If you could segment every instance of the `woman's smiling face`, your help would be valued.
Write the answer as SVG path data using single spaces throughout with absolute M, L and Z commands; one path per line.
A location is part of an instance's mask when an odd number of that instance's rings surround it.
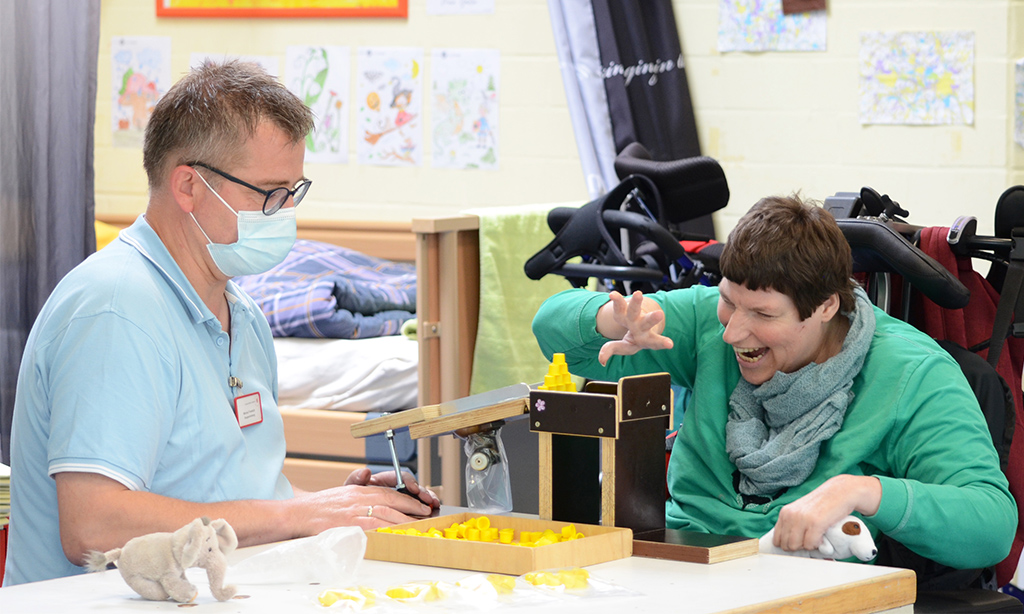
M 828 299 L 805 320 L 800 320 L 798 309 L 788 295 L 769 289 L 750 290 L 746 286 L 723 279 L 719 285 L 718 318 L 724 327 L 723 340 L 733 347 L 743 378 L 755 386 L 770 380 L 776 372 L 792 373 L 812 362 L 822 362 L 836 353 L 826 343 L 827 326 L 838 310 L 838 298 L 834 295 Z

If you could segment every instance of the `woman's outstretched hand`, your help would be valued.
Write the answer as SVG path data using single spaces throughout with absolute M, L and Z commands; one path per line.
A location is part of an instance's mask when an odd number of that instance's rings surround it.
M 597 332 L 612 340 L 603 345 L 597 358 L 603 367 L 613 355 L 632 355 L 643 349 L 660 350 L 673 348 L 672 340 L 662 335 L 665 327 L 665 315 L 658 303 L 652 299 L 646 297 L 639 291 L 633 293 L 628 300 L 615 290 L 609 294 L 610 300 L 599 311 L 597 317 Z

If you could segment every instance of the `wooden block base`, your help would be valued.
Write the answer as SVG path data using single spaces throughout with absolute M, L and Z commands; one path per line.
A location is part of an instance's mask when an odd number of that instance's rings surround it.
M 633 553 L 636 556 L 709 564 L 758 554 L 758 540 L 744 537 L 715 535 L 697 532 L 671 529 L 658 529 L 634 534 Z

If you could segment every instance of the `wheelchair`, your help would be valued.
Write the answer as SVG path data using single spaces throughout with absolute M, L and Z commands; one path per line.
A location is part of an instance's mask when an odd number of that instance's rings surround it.
M 717 258 L 720 248 L 710 237 L 688 236 L 678 230 L 678 225 L 721 209 L 728 203 L 729 191 L 724 172 L 718 162 L 706 156 L 666 162 L 653 160 L 642 144 L 632 143 L 615 159 L 615 169 L 622 181 L 605 195 L 579 208 L 557 207 L 548 214 L 547 223 L 556 237 L 525 263 L 526 276 L 535 280 L 549 274 L 564 276 L 573 287 L 583 287 L 594 277 L 607 289 L 627 294 L 637 290 L 647 292 L 688 287 L 696 283 L 713 285 L 718 283 Z M 692 240 L 690 252 L 680 241 Z M 578 256 L 582 262 L 568 262 Z
M 1013 450 L 1013 435 L 1018 418 L 1024 416 L 1019 395 L 1022 360 L 1024 356 L 1024 327 L 1009 323 L 1013 315 L 1022 315 L 1021 282 L 1024 277 L 1024 242 L 1018 249 L 1014 236 L 1024 236 L 1024 185 L 1007 189 L 996 203 L 996 236 L 978 236 L 976 217 L 960 216 L 949 229 L 919 227 L 905 221 L 909 213 L 888 197 L 866 186 L 858 193 L 840 193 L 825 199 L 823 206 L 832 212 L 852 248 L 854 267 L 874 304 L 931 335 L 960 364 L 981 406 L 1005 475 L 1016 498 L 1020 499 L 1023 475 L 1017 467 L 1023 462 Z M 995 569 L 953 570 L 919 556 L 884 536 L 880 537 L 878 564 L 915 569 L 918 575 L 918 596 L 915 612 L 1023 612 L 1024 608 L 1019 600 L 994 590 L 1010 580 L 997 581 Z M 947 322 L 975 318 L 986 310 L 976 304 L 987 300 L 997 304 L 994 317 L 981 316 L 969 334 L 951 335 L 926 314 L 942 311 L 937 320 Z M 974 257 L 992 263 L 986 279 L 975 273 L 969 261 Z M 944 259 L 942 265 L 928 254 Z M 1003 352 L 1004 342 L 1013 347 Z M 978 353 L 989 350 L 985 359 Z
M 550 212 L 547 224 L 556 237 L 525 263 L 524 271 L 533 280 L 551 274 L 562 276 L 574 287 L 586 287 L 594 278 L 601 289 L 625 294 L 684 288 L 697 284 L 714 285 L 722 278 L 717 262 L 723 245 L 705 237 L 687 236 L 676 227 L 683 222 L 722 209 L 728 202 L 729 192 L 724 173 L 715 159 L 700 157 L 668 162 L 656 162 L 640 144 L 631 144 L 616 159 L 614 168 L 622 181 L 605 195 L 579 208 L 557 208 Z M 834 217 L 851 247 L 855 274 L 864 286 L 872 302 L 890 314 L 922 328 L 915 320 L 915 308 L 925 299 L 944 310 L 962 310 L 971 303 L 972 293 L 959 277 L 917 246 L 924 228 L 906 222 L 910 213 L 889 197 L 867 186 L 856 192 L 838 192 L 822 204 Z M 947 242 L 957 258 L 982 258 L 993 263 L 986 281 L 997 289 L 1000 315 L 993 321 L 989 365 L 975 353 L 988 347 L 988 340 L 967 349 L 940 341 L 964 369 L 986 415 L 993 440 L 1013 490 L 1016 484 L 1024 485 L 1024 467 L 1017 472 L 1009 462 L 1015 415 L 1024 419 L 1024 410 L 995 368 L 1006 334 L 1019 341 L 1024 335 L 1024 186 L 1015 186 L 1001 195 L 996 211 L 996 237 L 978 237 L 976 218 L 958 218 L 949 231 Z M 919 594 L 916 612 L 1023 612 L 1021 601 L 997 591 L 993 570 L 950 570 L 918 556 L 883 535 L 880 545 L 886 557 L 881 563 L 912 568 L 919 574 Z M 1017 365 L 1014 383 L 1019 390 L 1021 370 Z M 1024 466 L 1024 455 L 1016 463 Z M 1013 494 L 1023 497 L 1024 489 Z

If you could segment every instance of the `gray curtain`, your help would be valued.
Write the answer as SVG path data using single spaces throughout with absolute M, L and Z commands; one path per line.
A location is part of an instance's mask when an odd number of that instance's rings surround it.
M 0 0 L 0 459 L 9 465 L 11 424 L 18 368 L 31 325 L 54 286 L 67 272 L 95 250 L 94 213 L 93 146 L 99 36 L 100 0 Z
M 549 12 L 571 120 L 590 200 L 600 196 L 619 183 L 613 164 L 616 153 L 606 94 L 596 27 L 591 0 L 548 0 Z
M 667 161 L 699 156 L 701 151 L 672 0 L 547 0 L 570 113 L 582 166 L 592 199 L 619 184 L 613 167 L 615 156 L 631 143 L 638 142 L 647 149 L 655 160 Z M 672 229 L 685 234 L 713 237 L 715 233 L 711 215 L 672 224 Z

